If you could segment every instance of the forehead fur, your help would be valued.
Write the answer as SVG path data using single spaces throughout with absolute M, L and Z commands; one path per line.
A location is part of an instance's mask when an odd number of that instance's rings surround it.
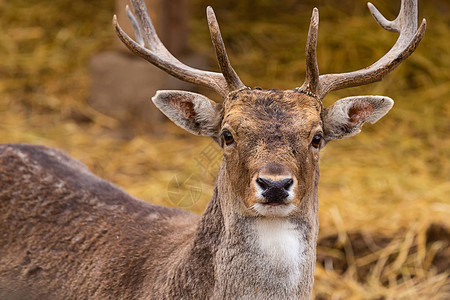
M 297 90 L 268 90 L 246 89 L 235 93 L 225 100 L 225 105 L 223 125 L 228 124 L 234 129 L 237 134 L 250 130 L 255 131 L 260 131 L 264 136 L 273 135 L 279 135 L 286 132 L 294 132 L 301 135 L 308 135 L 310 131 L 321 123 L 320 115 L 321 111 L 321 106 L 319 101 Z

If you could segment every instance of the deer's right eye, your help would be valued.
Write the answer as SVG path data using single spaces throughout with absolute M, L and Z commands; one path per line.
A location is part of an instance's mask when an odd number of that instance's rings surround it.
M 320 147 L 321 139 L 322 141 L 322 136 L 320 134 L 316 134 L 313 138 L 311 142 L 311 144 L 315 149 L 316 147 L 316 149 Z
M 234 143 L 234 139 L 232 134 L 229 131 L 225 130 L 224 132 L 223 130 L 222 136 L 224 143 L 228 146 Z

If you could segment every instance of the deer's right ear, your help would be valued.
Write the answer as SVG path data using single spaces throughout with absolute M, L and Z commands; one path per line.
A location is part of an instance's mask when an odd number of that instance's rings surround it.
M 223 113 L 222 104 L 217 103 L 202 95 L 186 91 L 170 90 L 166 90 L 164 91 L 157 91 L 156 95 L 152 98 L 153 103 L 171 120 L 180 127 L 195 135 L 210 136 L 217 139 L 219 132 Z

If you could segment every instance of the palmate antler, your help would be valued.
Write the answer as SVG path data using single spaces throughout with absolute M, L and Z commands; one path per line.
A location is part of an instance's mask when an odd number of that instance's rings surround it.
M 113 24 L 119 37 L 122 41 L 130 50 L 173 76 L 185 81 L 211 88 L 220 94 L 224 98 L 231 92 L 245 87 L 230 64 L 215 15 L 211 7 L 207 7 L 207 16 L 210 33 L 220 68 L 222 73 L 213 72 L 196 69 L 188 66 L 182 63 L 171 54 L 162 43 L 157 35 L 146 8 L 144 2 L 139 0 L 131 0 L 132 7 L 137 17 L 137 20 L 127 6 L 127 13 L 134 29 L 137 42 L 132 39 L 122 30 L 117 21 L 116 15 L 113 19 Z
M 399 14 L 394 21 L 389 21 L 369 2 L 368 7 L 376 21 L 386 30 L 400 33 L 398 39 L 394 45 L 383 57 L 367 68 L 351 72 L 343 73 L 319 75 L 319 70 L 316 55 L 317 36 L 319 20 L 318 10 L 315 8 L 312 15 L 308 35 L 305 53 L 306 59 L 306 79 L 303 85 L 299 89 L 317 96 L 318 99 L 323 99 L 330 91 L 372 83 L 380 80 L 414 52 L 422 38 L 425 32 L 426 26 L 425 18 L 417 30 L 417 0 L 402 0 Z

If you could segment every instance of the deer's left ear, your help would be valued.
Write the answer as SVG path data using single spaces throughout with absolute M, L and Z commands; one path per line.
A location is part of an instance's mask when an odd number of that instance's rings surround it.
M 382 117 L 392 108 L 394 102 L 390 98 L 382 96 L 358 96 L 356 97 L 350 97 L 341 99 L 337 101 L 331 106 L 324 109 L 322 115 L 324 130 L 324 136 L 325 140 L 330 140 L 343 139 L 358 134 L 361 130 L 361 128 L 365 122 L 374 123 L 378 121 Z
M 195 135 L 210 136 L 217 139 L 220 128 L 220 125 L 222 117 L 222 104 L 217 103 L 202 95 L 190 92 L 175 90 L 166 90 L 164 91 L 158 91 L 152 100 L 157 107 L 170 119 L 177 125 Z

